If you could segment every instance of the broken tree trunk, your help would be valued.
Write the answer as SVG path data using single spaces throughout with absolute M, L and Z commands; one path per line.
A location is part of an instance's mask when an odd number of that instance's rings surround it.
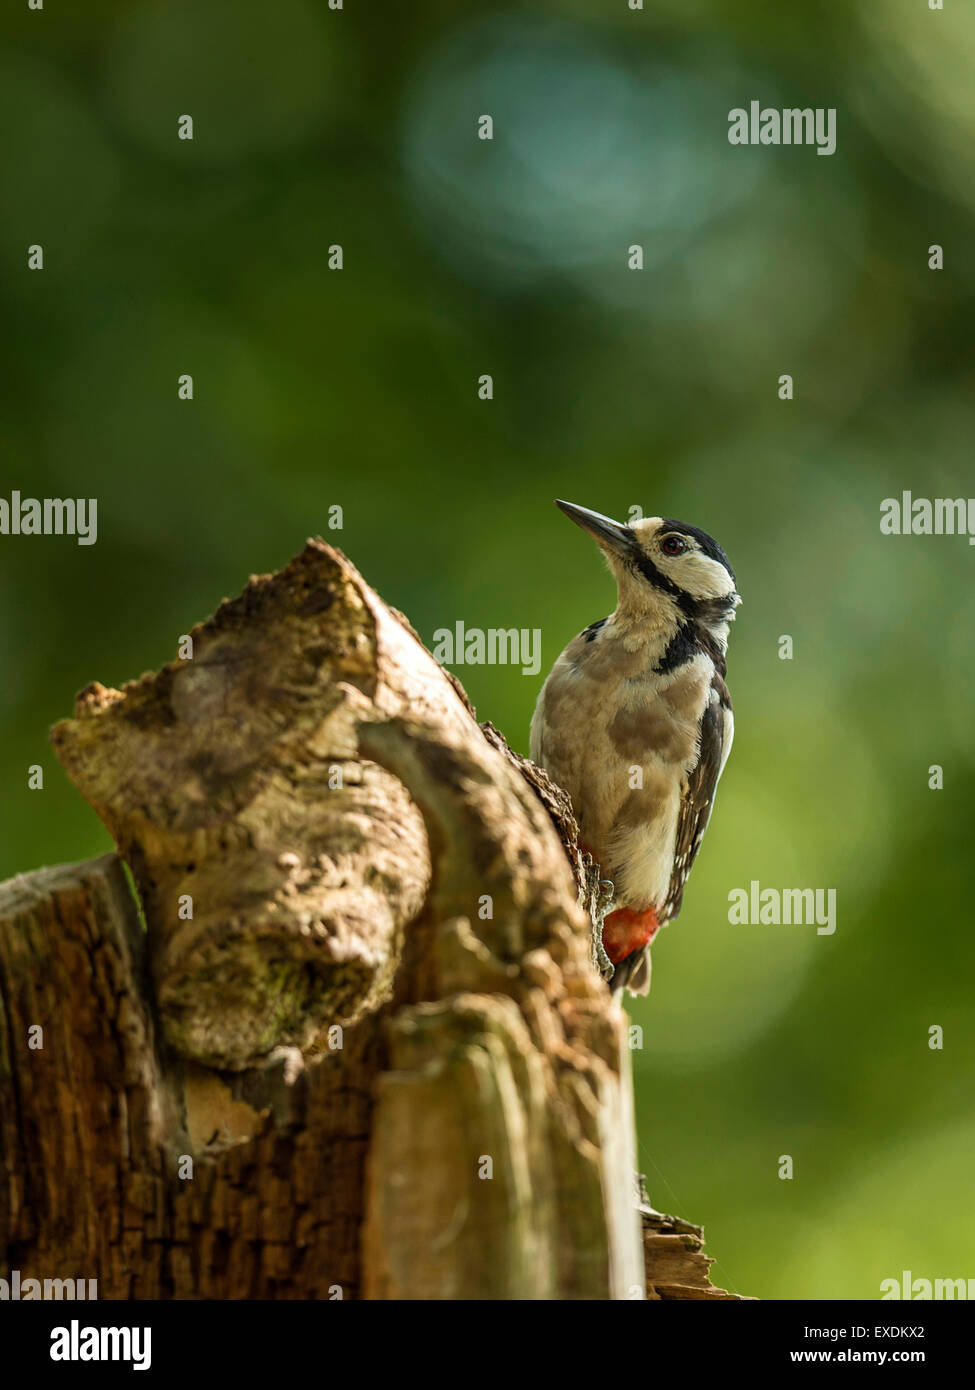
M 597 970 L 598 870 L 579 856 L 566 798 L 476 718 L 461 689 L 340 553 L 314 540 L 280 574 L 256 579 L 181 642 L 181 659 L 117 692 L 92 684 L 51 737 L 66 771 L 112 832 L 120 855 L 20 876 L 0 889 L 0 1276 L 96 1278 L 100 1298 L 535 1298 L 716 1297 L 690 1227 L 651 1226 L 641 1243 L 625 1021 Z M 131 868 L 145 920 L 130 889 L 122 860 Z

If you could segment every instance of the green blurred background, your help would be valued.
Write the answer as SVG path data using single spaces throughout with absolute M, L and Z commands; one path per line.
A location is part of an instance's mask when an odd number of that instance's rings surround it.
M 633 505 L 704 526 L 729 550 L 744 598 L 729 655 L 737 740 L 680 920 L 656 945 L 652 999 L 631 1005 L 645 1044 L 635 1055 L 641 1158 L 656 1205 L 705 1224 L 717 1283 L 758 1297 L 878 1297 L 884 1277 L 975 1277 L 972 1202 L 971 834 L 974 553 L 962 538 L 880 536 L 879 502 L 890 495 L 968 496 L 971 486 L 975 15 L 955 0 L 933 13 L 922 0 L 807 0 L 799 9 L 746 0 L 670 3 L 575 0 L 488 9 L 442 0 L 329 8 L 325 0 L 93 0 L 83 8 L 7 9 L 0 70 L 0 271 L 2 275 L 2 494 L 98 496 L 99 542 L 0 536 L 0 876 L 105 851 L 109 838 L 56 765 L 46 731 L 90 679 L 116 685 L 174 657 L 177 637 L 255 573 L 277 568 L 318 531 L 337 542 L 426 639 L 446 625 L 541 628 L 543 673 L 488 666 L 457 669 L 477 707 L 523 752 L 540 679 L 567 639 L 613 606 L 613 588 L 593 545 L 551 505 L 557 495 L 624 518 Z M 727 112 L 754 99 L 768 106 L 837 107 L 838 150 L 730 147 Z M 838 928 L 729 926 L 727 893 L 750 883 L 837 889 Z M 30 243 L 44 245 L 44 272 L 26 270 Z M 493 114 L 494 142 L 474 138 L 480 114 Z M 179 374 L 194 375 L 195 400 L 177 400 Z M 31 763 L 44 764 L 44 791 L 26 789 Z M 629 245 L 644 246 L 645 270 L 627 270 Z M 780 374 L 794 375 L 795 401 L 778 400 Z M 194 116 L 194 141 L 175 138 L 182 113 Z M 932 243 L 945 246 L 945 271 L 927 268 Z M 477 399 L 480 374 L 494 376 L 495 400 Z M 344 530 L 326 531 L 332 505 L 344 507 Z M 933 763 L 944 765 L 944 791 L 927 788 Z M 779 635 L 795 639 L 794 660 L 778 659 Z M 326 268 L 332 243 L 343 245 L 344 269 Z

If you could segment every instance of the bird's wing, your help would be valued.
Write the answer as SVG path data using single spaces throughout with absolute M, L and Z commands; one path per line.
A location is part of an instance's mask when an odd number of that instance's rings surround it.
M 705 833 L 713 805 L 717 784 L 731 748 L 734 725 L 729 693 L 722 677 L 716 673 L 712 681 L 710 701 L 702 719 L 698 761 L 687 777 L 682 789 L 676 832 L 673 868 L 667 895 L 659 915 L 662 922 L 674 919 L 680 910 L 686 880 Z

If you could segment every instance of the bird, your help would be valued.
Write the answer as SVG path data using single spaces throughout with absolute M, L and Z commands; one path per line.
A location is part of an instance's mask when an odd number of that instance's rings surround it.
M 555 504 L 596 541 L 617 583 L 617 606 L 610 615 L 589 625 L 564 648 L 541 688 L 531 722 L 530 756 L 569 796 L 578 823 L 580 849 L 590 854 L 614 892 L 602 928 L 602 944 L 613 967 L 611 993 L 648 994 L 650 984 L 650 945 L 660 927 L 673 920 L 681 909 L 686 881 L 709 822 L 717 786 L 733 743 L 734 717 L 725 676 L 729 630 L 740 601 L 736 578 L 723 548 L 701 528 L 668 517 L 642 517 L 626 524 L 560 499 Z

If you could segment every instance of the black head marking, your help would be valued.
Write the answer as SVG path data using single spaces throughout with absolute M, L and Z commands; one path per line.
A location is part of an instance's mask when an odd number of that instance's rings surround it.
M 630 553 L 630 559 L 633 566 L 652 586 L 672 597 L 684 616 L 691 619 L 700 615 L 700 603 L 661 571 L 636 542 L 634 537 L 634 544 Z

